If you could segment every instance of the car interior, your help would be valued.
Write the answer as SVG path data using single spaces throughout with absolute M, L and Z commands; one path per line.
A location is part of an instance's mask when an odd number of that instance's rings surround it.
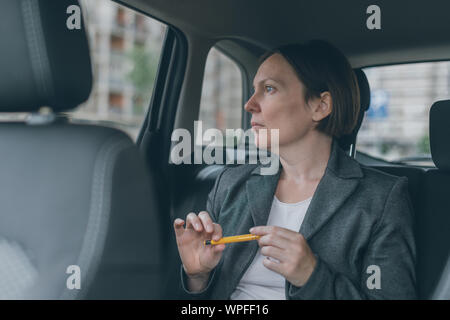
M 259 59 L 265 51 L 285 43 L 303 42 L 313 39 L 325 39 L 337 46 L 348 57 L 357 77 L 361 99 L 361 110 L 356 128 L 338 140 L 340 147 L 363 165 L 394 175 L 408 177 L 410 196 L 414 211 L 417 254 L 416 276 L 420 299 L 450 299 L 450 214 L 448 207 L 450 184 L 450 145 L 446 139 L 450 136 L 450 100 L 435 101 L 429 109 L 429 140 L 433 166 L 421 166 L 391 162 L 371 157 L 357 150 L 358 132 L 371 105 L 371 88 L 363 68 L 421 62 L 450 60 L 450 41 L 448 37 L 450 2 L 436 1 L 429 5 L 416 0 L 405 3 L 384 0 L 376 2 L 382 10 L 382 30 L 367 30 L 366 24 L 368 1 L 341 2 L 328 0 L 312 1 L 206 1 L 129 0 L 111 1 L 167 25 L 151 98 L 135 142 L 120 129 L 96 124 L 81 124 L 72 121 L 64 112 L 75 109 L 89 98 L 93 85 L 90 45 L 85 25 L 76 32 L 65 27 L 68 6 L 81 4 L 76 0 L 0 0 L 0 113 L 28 113 L 25 121 L 0 121 L 1 166 L 0 171 L 0 299 L 177 299 L 180 288 L 180 260 L 172 227 L 175 218 L 184 218 L 188 213 L 205 210 L 207 195 L 225 164 L 174 164 L 169 161 L 173 129 L 182 128 L 194 132 L 194 121 L 198 120 L 206 60 L 211 47 L 217 49 L 238 65 L 242 76 L 242 107 L 252 94 L 252 81 L 259 65 Z M 81 270 L 81 290 L 67 290 L 67 265 L 78 265 Z M 250 115 L 242 109 L 241 129 L 250 129 Z

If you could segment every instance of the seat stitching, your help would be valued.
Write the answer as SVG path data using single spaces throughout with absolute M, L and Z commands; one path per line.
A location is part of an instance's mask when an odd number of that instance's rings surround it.
M 54 92 L 53 83 L 49 59 L 47 50 L 45 43 L 45 39 L 38 2 L 37 0 L 22 0 L 21 3 L 23 19 L 25 31 L 32 69 L 39 97 L 43 99 L 53 96 Z
M 118 139 L 116 134 L 106 141 L 99 151 L 95 161 L 91 193 L 90 210 L 85 235 L 83 241 L 82 247 L 77 260 L 77 264 L 80 268 L 81 274 L 81 290 L 64 290 L 61 295 L 61 299 L 71 299 L 83 297 L 86 293 L 98 268 L 105 242 L 107 234 L 110 215 L 110 203 L 112 188 L 113 168 L 116 162 L 118 153 L 134 146 L 125 138 Z

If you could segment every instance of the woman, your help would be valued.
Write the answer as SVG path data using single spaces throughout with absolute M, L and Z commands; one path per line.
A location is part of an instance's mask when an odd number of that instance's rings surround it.
M 209 196 L 206 211 L 187 214 L 186 221 L 176 218 L 174 225 L 179 253 L 182 261 L 181 274 L 184 292 L 190 297 L 220 299 L 416 299 L 414 266 L 416 254 L 412 228 L 413 214 L 408 195 L 406 178 L 399 178 L 362 166 L 339 148 L 335 139 L 352 131 L 356 123 L 359 110 L 359 91 L 355 76 L 348 61 L 336 48 L 323 41 L 316 40 L 303 45 L 287 45 L 265 55 L 254 79 L 254 93 L 245 106 L 245 110 L 252 114 L 251 123 L 258 143 L 260 129 L 279 129 L 279 152 L 280 170 L 273 176 L 260 174 L 261 165 L 243 165 L 226 168 L 219 176 Z M 204 246 L 202 240 L 249 233 L 262 236 L 256 241 L 212 246 Z

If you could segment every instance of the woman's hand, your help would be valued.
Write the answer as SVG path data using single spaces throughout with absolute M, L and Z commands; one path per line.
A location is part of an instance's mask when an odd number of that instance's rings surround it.
M 186 218 L 186 228 L 183 227 L 185 222 L 181 219 L 175 219 L 174 223 L 174 227 L 178 249 L 186 274 L 190 277 L 195 278 L 205 278 L 209 275 L 210 271 L 214 269 L 220 260 L 225 244 L 217 245 L 204 245 L 204 240 L 219 240 L 222 236 L 222 229 L 220 225 L 213 222 L 206 211 L 201 211 L 198 216 L 194 213 L 189 213 Z
M 307 281 L 311 275 L 316 265 L 316 258 L 310 248 L 303 236 L 299 233 L 283 228 L 275 226 L 258 226 L 250 229 L 250 233 L 262 236 L 257 240 L 261 249 L 261 254 L 266 257 L 263 261 L 264 266 L 271 270 L 280 274 L 286 278 L 290 283 L 298 287 L 303 286 Z M 279 262 L 273 261 L 267 257 L 277 259 Z

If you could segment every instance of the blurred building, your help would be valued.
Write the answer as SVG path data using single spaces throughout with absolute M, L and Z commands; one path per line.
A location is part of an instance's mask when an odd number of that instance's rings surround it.
M 157 21 L 128 9 L 111 1 L 105 0 L 81 0 L 81 3 L 89 37 L 94 77 L 93 90 L 90 99 L 73 113 L 73 117 L 77 118 L 102 121 L 112 121 L 123 125 L 126 132 L 131 130 L 132 135 L 136 135 L 143 121 L 143 116 L 148 106 L 154 83 L 150 83 L 146 93 L 137 92 L 136 86 L 130 78 L 130 74 L 137 63 L 133 59 L 136 49 L 153 55 L 153 63 L 157 65 L 166 27 Z
M 213 48 L 209 52 L 205 68 L 204 81 L 202 89 L 202 95 L 199 119 L 204 122 L 204 128 L 233 129 L 241 128 L 242 108 L 243 108 L 242 95 L 242 79 L 241 72 L 237 65 L 230 59 L 218 50 Z
M 450 98 L 450 62 L 430 62 L 424 63 L 408 64 L 369 68 L 365 69 L 371 87 L 372 97 L 370 109 L 366 114 L 358 138 L 358 148 L 364 152 L 391 160 L 400 158 L 425 154 L 429 151 L 428 131 L 429 127 L 429 111 L 431 106 L 435 101 Z
M 76 119 L 86 119 L 90 121 L 109 121 L 136 137 L 144 118 L 144 114 L 149 104 L 153 87 L 153 83 L 146 88 L 145 93 L 137 97 L 135 84 L 129 79 L 129 73 L 135 66 L 130 56 L 134 50 L 144 48 L 146 52 L 151 53 L 153 67 L 158 64 L 166 26 L 151 18 L 137 13 L 109 0 L 80 0 L 89 36 L 94 76 L 94 85 L 90 99 L 70 115 Z M 217 50 L 212 49 L 208 56 L 205 72 L 200 111 L 200 119 L 204 124 L 204 128 L 239 128 L 241 124 L 242 92 L 242 81 L 240 71 L 236 64 Z

